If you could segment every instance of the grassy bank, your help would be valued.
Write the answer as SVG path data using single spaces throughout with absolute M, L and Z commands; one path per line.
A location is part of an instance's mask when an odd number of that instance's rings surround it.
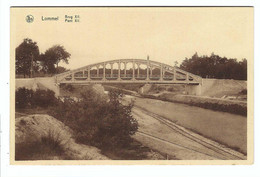
M 155 99 L 159 100 L 166 101 L 174 103 L 186 104 L 190 106 L 194 106 L 206 109 L 217 111 L 230 113 L 245 116 L 247 116 L 247 107 L 239 104 L 234 103 L 226 104 L 218 103 L 214 103 L 207 101 L 203 102 L 197 101 L 193 101 L 182 99 L 184 100 L 179 100 L 169 96 L 165 95 L 158 96 L 150 95 L 141 95 L 145 98 Z

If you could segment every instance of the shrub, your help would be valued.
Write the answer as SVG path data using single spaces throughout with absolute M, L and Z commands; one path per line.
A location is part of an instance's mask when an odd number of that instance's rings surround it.
M 27 141 L 15 144 L 15 159 L 18 160 L 51 160 L 56 156 L 62 157 L 63 156 L 67 158 L 65 154 L 64 146 L 61 142 L 61 140 L 59 134 L 52 132 L 54 131 L 49 131 L 47 135 L 43 136 L 39 139 L 35 141 L 30 141 L 28 136 Z
M 22 88 L 20 88 L 16 91 L 15 96 L 15 103 L 17 108 L 32 108 L 37 106 L 45 108 L 49 106 L 53 106 L 57 101 L 57 99 L 54 92 L 50 90 L 38 90 L 34 91 L 30 89 Z
M 62 88 L 65 90 L 70 91 L 68 92 L 72 92 L 76 89 L 70 84 L 64 84 L 63 86 L 62 84 Z
M 42 107 L 47 108 L 45 107 L 51 106 L 55 104 L 57 100 L 55 96 L 55 93 L 51 90 L 36 90 L 33 95 L 33 97 L 32 101 L 36 107 L 37 106 Z
M 15 96 L 15 106 L 18 108 L 24 108 L 32 106 L 33 92 L 34 91 L 30 89 L 26 89 L 25 87 L 21 88 L 20 88 L 16 91 Z
M 107 149 L 115 147 L 120 147 L 127 146 L 132 141 L 131 136 L 137 131 L 138 125 L 136 120 L 132 117 L 131 113 L 132 105 L 128 105 L 126 106 L 120 103 L 120 99 L 122 98 L 123 94 L 118 91 L 111 91 L 109 95 L 109 100 L 105 99 L 100 95 L 93 91 L 93 89 L 86 88 L 81 94 L 81 98 L 79 101 L 75 101 L 69 98 L 64 99 L 64 102 L 60 101 L 57 106 L 56 106 L 51 109 L 49 114 L 64 122 L 69 127 L 74 130 L 74 135 L 77 142 L 96 146 L 102 149 Z
M 60 154 L 64 152 L 64 148 L 62 143 L 60 142 L 62 141 L 60 137 L 60 134 L 54 131 L 49 130 L 48 134 L 46 136 L 42 136 L 41 139 L 41 143 L 46 146 L 48 146 L 51 150 L 57 154 L 59 154 L 60 152 Z

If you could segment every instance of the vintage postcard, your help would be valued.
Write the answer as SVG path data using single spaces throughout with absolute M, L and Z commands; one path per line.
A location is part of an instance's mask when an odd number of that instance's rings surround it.
M 10 56 L 11 66 L 11 110 L 10 163 L 16 165 L 102 165 L 106 164 L 123 165 L 149 165 L 153 164 L 168 165 L 181 164 L 185 165 L 196 164 L 253 164 L 253 125 L 253 86 L 254 36 L 253 7 L 11 7 L 11 52 Z

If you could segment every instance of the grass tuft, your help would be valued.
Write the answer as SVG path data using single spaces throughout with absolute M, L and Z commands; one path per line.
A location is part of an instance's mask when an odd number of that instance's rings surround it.
M 16 143 L 15 146 L 15 160 L 53 160 L 58 158 L 58 159 L 65 155 L 64 153 L 65 151 L 64 146 L 60 137 L 60 134 L 53 131 L 49 131 L 47 135 L 43 136 L 39 139 L 35 141 L 30 141 L 29 138 L 25 141 L 21 143 Z

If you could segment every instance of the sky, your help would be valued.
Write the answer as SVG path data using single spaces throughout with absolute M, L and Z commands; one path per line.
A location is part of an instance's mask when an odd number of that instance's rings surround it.
M 38 44 L 41 54 L 54 45 L 62 45 L 72 55 L 69 60 L 69 64 L 61 63 L 60 65 L 70 69 L 74 69 L 99 62 L 117 59 L 145 59 L 149 54 L 150 60 L 156 61 L 171 65 L 176 61 L 180 64 L 186 57 L 189 58 L 196 52 L 200 55 L 209 55 L 213 52 L 218 55 L 240 60 L 244 58 L 253 59 L 253 8 L 248 7 L 202 8 L 162 8 L 11 8 L 11 50 L 13 51 L 22 42 L 24 38 L 30 38 Z M 75 21 L 75 15 L 79 15 L 79 22 L 65 22 L 65 15 L 73 16 Z M 43 21 L 41 17 L 59 17 L 59 21 Z M 31 24 L 25 21 L 27 15 L 31 15 L 35 18 Z

